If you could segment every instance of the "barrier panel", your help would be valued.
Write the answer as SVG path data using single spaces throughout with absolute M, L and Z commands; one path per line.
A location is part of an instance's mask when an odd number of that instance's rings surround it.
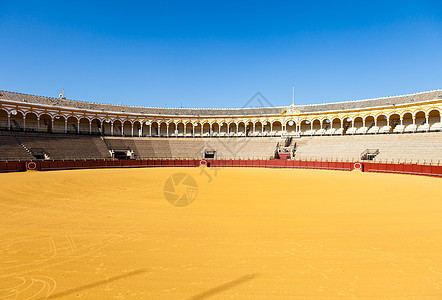
M 41 161 L 19 162 L 0 162 L 0 172 L 7 172 L 33 170 L 42 170 L 83 169 L 101 168 L 108 167 L 171 167 L 175 166 L 194 167 L 210 164 L 211 167 L 256 167 L 279 168 L 304 168 L 311 169 L 350 170 L 359 169 L 365 172 L 376 172 L 423 175 L 442 177 L 442 166 L 438 166 L 411 164 L 378 163 L 374 162 L 342 162 L 320 161 L 282 160 L 275 159 L 269 160 L 241 160 L 237 159 L 233 160 L 217 159 L 210 160 L 202 159 L 148 159 L 144 160 L 84 160 L 62 161 Z

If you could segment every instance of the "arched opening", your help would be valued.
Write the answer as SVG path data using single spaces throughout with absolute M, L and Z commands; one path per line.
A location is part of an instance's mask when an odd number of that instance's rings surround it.
M 53 131 L 52 128 L 52 117 L 46 114 L 42 114 L 40 117 L 39 124 L 39 131 L 42 132 L 47 132 L 49 133 Z
M 272 135 L 281 136 L 282 134 L 282 125 L 280 121 L 274 121 L 272 124 Z
M 90 130 L 90 126 L 89 128 L 90 121 L 86 118 L 82 118 L 80 119 L 79 128 L 80 134 L 89 134 Z
M 96 135 L 100 134 L 101 128 L 101 121 L 98 119 L 96 118 L 91 121 L 91 133 Z
M 375 125 L 375 118 L 372 116 L 367 116 L 365 119 L 365 128 L 362 133 L 377 133 L 377 129 Z
M 416 129 L 416 124 L 414 124 L 412 114 L 411 112 L 408 112 L 403 115 L 403 120 L 404 132 L 414 132 Z
M 326 134 L 343 134 L 343 127 L 341 125 L 341 119 L 337 118 L 334 118 L 331 123 L 331 127 L 328 133 Z
M 11 130 L 17 131 L 21 131 L 24 130 L 25 125 L 24 122 L 23 114 L 19 111 L 13 110 L 10 115 L 11 126 Z
M 428 126 L 426 117 L 425 112 L 421 111 L 420 111 L 416 113 L 415 117 L 416 131 L 423 132 L 427 131 L 429 130 L 429 126 Z
M 300 130 L 302 135 L 310 135 L 312 134 L 311 127 L 311 121 L 309 120 L 302 120 L 300 124 Z
M 37 131 L 38 125 L 38 119 L 36 114 L 31 112 L 32 113 L 27 113 L 25 117 L 25 130 L 28 131 Z
M 105 119 L 102 124 L 102 134 L 105 135 L 111 135 L 111 120 L 109 119 Z
M 177 136 L 176 131 L 176 124 L 172 122 L 173 123 L 169 123 L 169 132 L 168 136 Z
M 132 134 L 132 125 L 131 121 L 127 120 L 125 122 L 124 120 L 123 127 L 123 135 L 126 136 L 131 136 Z
M 293 120 L 288 120 L 285 125 L 286 125 L 286 132 L 289 134 L 295 134 L 296 132 L 296 125 L 297 125 L 295 121 Z
M 4 129 L 9 129 L 8 126 L 8 115 L 7 111 L 0 109 L 0 129 L 6 130 Z
M 316 132 L 317 136 L 319 134 L 323 135 L 322 134 L 330 133 L 330 131 L 329 131 L 331 127 L 331 120 L 327 118 L 322 120 L 322 128 L 321 130 Z
M 376 119 L 376 124 L 378 128 L 378 132 L 381 133 L 386 133 L 390 132 L 390 127 L 387 123 L 388 117 L 385 115 L 378 115 Z
M 404 126 L 402 125 L 401 124 L 400 115 L 395 113 L 395 114 L 390 115 L 388 121 L 389 119 L 389 124 L 390 128 L 389 132 L 399 133 L 403 131 Z
M 229 126 L 229 134 L 230 136 L 234 136 L 236 134 L 237 126 L 235 123 L 230 123 Z
M 212 124 L 212 128 L 211 135 L 214 136 L 219 136 L 220 131 L 220 127 L 218 123 L 214 123 Z
M 352 128 L 352 121 L 351 117 L 347 116 L 345 116 L 342 120 L 342 122 L 343 126 L 342 124 L 343 129 L 342 134 L 344 134 L 344 135 L 349 133 L 349 129 Z
M 141 129 L 142 133 L 142 136 L 149 136 L 150 134 L 150 122 L 145 120 L 146 121 L 142 121 L 142 131 Z
M 77 127 L 78 122 L 76 118 L 72 116 L 69 116 L 67 120 L 67 133 L 78 133 L 78 125 Z
M 179 137 L 183 137 L 184 135 L 184 131 L 185 125 L 182 123 L 178 123 L 177 126 L 177 132 Z
M 159 135 L 162 137 L 167 137 L 167 130 L 168 124 L 165 122 L 161 122 L 159 128 Z
M 133 124 L 133 135 L 139 137 L 143 136 L 142 135 L 142 127 L 141 122 L 137 120 Z
M 158 137 L 159 135 L 159 127 L 157 122 L 152 122 L 151 127 L 151 136 L 153 136 Z
M 438 110 L 434 109 L 429 112 L 429 122 L 430 130 L 433 131 L 441 131 L 442 129 L 442 120 L 440 112 Z
M 200 137 L 202 134 L 202 125 L 200 123 L 196 123 L 194 127 L 194 135 Z
M 271 134 L 271 123 L 268 121 L 264 121 L 263 125 L 264 131 L 264 135 L 268 136 L 269 135 Z
M 253 122 L 249 121 L 245 126 L 246 126 L 246 136 L 253 136 Z
M 119 120 L 114 120 L 113 125 L 113 135 L 116 136 L 121 136 L 122 134 L 122 122 Z
M 245 136 L 246 134 L 246 127 L 244 122 L 239 122 L 238 125 L 237 129 L 238 131 L 238 135 L 241 136 Z
M 363 121 L 362 117 L 356 117 L 354 120 L 353 124 L 353 128 L 356 130 L 352 133 L 360 133 L 364 131 L 365 129 L 365 127 L 363 125 Z
M 321 128 L 321 124 L 319 120 L 317 119 L 315 119 L 312 124 L 313 124 L 313 130 L 312 134 L 320 130 Z
M 220 127 L 220 135 L 222 136 L 226 136 L 228 133 L 228 125 L 226 123 L 222 123 Z
M 203 136 L 209 136 L 211 135 L 210 124 L 208 123 L 204 123 L 203 126 Z
M 191 123 L 187 123 L 186 126 L 186 136 L 189 137 L 194 135 L 193 124 Z
M 64 133 L 65 131 L 65 126 L 66 120 L 64 116 L 56 115 L 55 115 L 53 119 L 53 123 L 52 132 L 59 133 Z
M 263 131 L 263 126 L 261 122 L 259 121 L 258 120 L 255 124 L 255 130 L 254 135 L 257 136 L 261 135 Z

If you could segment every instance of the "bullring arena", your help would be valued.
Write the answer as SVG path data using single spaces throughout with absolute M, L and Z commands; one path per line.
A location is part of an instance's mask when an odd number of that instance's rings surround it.
M 233 109 L 179 109 L 121 106 L 0 91 L 0 225 L 0 299 L 97 299 L 120 298 L 147 299 L 269 299 L 273 298 L 296 299 L 442 299 L 442 293 L 442 125 L 442 89 L 408 95 L 314 105 Z

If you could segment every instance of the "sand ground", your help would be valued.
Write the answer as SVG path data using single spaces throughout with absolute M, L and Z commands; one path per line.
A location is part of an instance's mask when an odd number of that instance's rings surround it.
M 416 176 L 333 171 L 236 168 L 213 169 L 191 168 L 128 169 L 82 170 L 0 174 L 0 299 L 54 299 L 63 298 L 104 299 L 123 298 L 146 299 L 273 299 L 442 299 L 442 179 Z M 164 183 L 174 173 L 185 173 L 193 177 L 198 186 L 196 199 L 187 207 L 174 207 L 163 196 Z M 196 190 L 176 185 L 176 192 L 194 196 Z

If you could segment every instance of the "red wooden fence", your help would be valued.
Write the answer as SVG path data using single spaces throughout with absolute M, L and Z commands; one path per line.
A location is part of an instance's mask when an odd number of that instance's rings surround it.
M 250 167 L 283 168 L 318 169 L 351 171 L 356 169 L 365 172 L 373 172 L 420 175 L 442 177 L 442 165 L 436 165 L 401 164 L 366 162 L 340 162 L 285 160 L 238 160 L 212 159 L 198 160 L 176 159 L 146 159 L 142 160 L 83 160 L 61 161 L 42 161 L 20 162 L 0 162 L 0 172 L 10 172 L 32 170 L 38 170 L 42 171 L 51 170 L 82 169 L 107 168 L 124 167 L 124 168 L 143 167 L 198 167 L 202 165 L 210 165 L 210 167 Z

